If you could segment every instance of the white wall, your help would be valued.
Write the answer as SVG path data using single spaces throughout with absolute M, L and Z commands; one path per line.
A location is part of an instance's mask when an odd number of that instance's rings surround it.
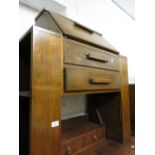
M 20 25 L 19 30 L 20 30 L 19 35 L 19 39 L 34 23 L 34 19 L 37 15 L 37 14 L 40 12 L 31 8 L 21 4 L 20 2 L 19 4 L 19 27 Z
M 133 20 L 116 6 L 109 0 L 63 0 L 72 6 L 76 7 L 78 11 L 72 11 L 68 9 L 66 12 L 66 16 L 78 21 L 83 24 L 97 31 L 102 33 L 104 37 L 105 38 L 119 51 L 121 52 L 119 53 L 128 57 L 129 81 L 129 83 L 135 83 L 135 64 L 134 53 L 139 51 L 136 51 L 134 46 L 135 38 L 135 24 Z M 36 15 L 38 11 L 28 8 L 22 5 L 20 5 L 20 10 L 19 8 L 20 14 L 20 35 L 25 31 L 33 24 L 33 20 Z

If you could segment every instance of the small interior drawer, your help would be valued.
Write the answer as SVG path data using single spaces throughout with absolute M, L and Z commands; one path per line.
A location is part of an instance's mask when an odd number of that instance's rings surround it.
M 62 147 L 62 151 L 61 155 L 70 155 L 74 154 L 79 150 L 82 148 L 82 140 L 83 139 L 79 138 L 78 139 L 70 141 L 71 142 L 66 143 L 61 146 Z
M 108 90 L 119 89 L 120 87 L 120 76 L 119 72 L 93 68 L 80 66 L 70 65 L 65 65 L 65 78 L 64 76 L 65 82 L 65 91 L 82 91 L 101 90 Z
M 82 143 L 83 146 L 86 146 L 97 142 L 105 137 L 104 132 L 104 130 L 103 129 L 99 129 L 94 131 L 93 131 L 83 138 Z
M 95 130 L 93 130 L 91 131 L 79 136 L 79 137 L 74 138 L 67 142 L 63 144 L 62 144 L 61 148 L 62 146 L 62 153 L 60 154 L 65 155 L 69 155 L 76 154 L 76 153 L 81 151 L 82 150 L 87 148 L 94 144 L 99 142 L 100 141 L 105 138 L 105 133 L 103 128 L 99 128 Z
M 79 42 L 67 39 L 65 41 L 65 52 L 64 59 L 65 63 L 75 64 L 80 65 L 88 66 L 105 69 L 113 70 L 118 71 L 119 69 L 119 60 L 118 55 L 109 53 L 107 51 L 96 48 Z

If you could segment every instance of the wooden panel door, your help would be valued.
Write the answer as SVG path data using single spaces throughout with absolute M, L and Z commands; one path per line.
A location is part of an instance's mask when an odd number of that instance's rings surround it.
M 61 135 L 60 120 L 60 107 L 62 92 L 62 83 L 63 65 L 62 67 L 63 61 L 63 44 L 62 37 L 53 33 L 49 31 L 44 30 L 40 28 L 35 27 L 33 28 L 32 49 L 32 62 L 31 66 L 32 78 L 32 94 L 31 99 L 32 97 L 31 116 L 31 124 L 30 128 L 31 132 L 30 139 L 30 155 L 60 155 L 60 139 Z

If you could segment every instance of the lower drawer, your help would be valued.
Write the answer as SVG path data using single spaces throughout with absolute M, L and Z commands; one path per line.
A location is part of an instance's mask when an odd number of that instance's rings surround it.
M 103 128 L 99 128 L 95 130 L 80 136 L 72 139 L 68 141 L 65 143 L 63 143 L 61 147 L 62 151 L 61 155 L 69 155 L 76 154 L 78 152 L 83 151 L 83 150 L 88 148 L 92 146 L 92 145 L 97 143 L 101 140 L 104 139 L 105 135 L 104 135 L 105 133 Z
M 100 90 L 108 90 L 119 89 L 120 87 L 120 73 L 115 71 L 111 71 L 100 69 L 93 68 L 87 67 L 78 66 L 70 65 L 65 65 L 65 91 L 81 91 Z

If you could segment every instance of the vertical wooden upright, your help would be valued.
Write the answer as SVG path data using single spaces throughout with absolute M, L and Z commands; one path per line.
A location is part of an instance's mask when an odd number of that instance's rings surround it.
M 127 62 L 127 58 L 125 57 L 120 57 L 120 66 L 121 82 L 121 99 L 122 105 L 121 103 L 122 107 L 121 106 L 122 110 L 122 114 L 121 112 L 122 117 L 122 121 L 123 133 L 123 140 L 124 142 L 128 141 L 131 135 L 130 120 L 130 108 L 129 103 L 128 82 L 128 75 Z
M 62 88 L 63 60 L 63 44 L 61 36 L 54 33 L 37 27 L 33 27 L 32 46 L 32 59 L 31 68 L 32 78 L 31 82 L 32 88 L 31 87 L 32 93 L 31 97 L 32 99 L 31 109 L 30 136 L 30 155 L 60 155 L 60 140 L 61 135 L 60 118 L 60 108 L 62 92 Z

